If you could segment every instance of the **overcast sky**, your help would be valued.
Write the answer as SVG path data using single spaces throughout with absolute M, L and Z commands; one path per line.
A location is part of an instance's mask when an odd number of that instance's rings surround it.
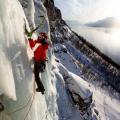
M 66 20 L 76 20 L 83 23 L 92 22 L 102 19 L 109 17 L 113 17 L 118 18 L 120 19 L 120 0 L 55 0 L 55 5 L 60 8 L 60 9 L 62 12 L 63 18 Z

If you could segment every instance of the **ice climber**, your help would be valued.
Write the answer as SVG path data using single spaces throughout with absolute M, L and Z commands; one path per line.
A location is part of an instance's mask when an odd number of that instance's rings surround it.
M 37 92 L 41 92 L 43 95 L 45 90 L 43 85 L 39 76 L 39 72 L 40 73 L 44 72 L 46 65 L 46 54 L 49 46 L 48 42 L 47 38 L 48 39 L 47 35 L 45 34 L 47 33 L 41 32 L 38 37 L 37 40 L 35 40 L 31 39 L 32 34 L 28 34 L 28 36 L 29 44 L 34 53 L 34 72 L 35 80 L 37 84 L 36 92 L 37 90 Z

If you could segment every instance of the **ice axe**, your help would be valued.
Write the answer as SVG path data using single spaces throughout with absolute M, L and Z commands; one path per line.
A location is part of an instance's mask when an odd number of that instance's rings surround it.
M 38 16 L 42 18 L 43 18 L 43 19 L 37 27 L 30 32 L 27 31 L 26 26 L 25 27 L 25 31 L 28 36 L 32 36 L 32 35 L 37 29 L 43 25 L 45 17 L 43 16 Z
M 35 29 L 34 28 L 31 32 L 31 33 L 35 32 L 38 28 L 42 26 L 45 18 L 44 16 L 38 16 L 44 19 L 42 21 Z

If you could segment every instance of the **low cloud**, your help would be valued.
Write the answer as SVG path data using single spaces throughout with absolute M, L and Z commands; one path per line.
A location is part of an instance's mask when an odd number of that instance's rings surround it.
M 120 27 L 120 20 L 117 19 L 112 17 L 110 17 L 100 20 L 98 20 L 98 21 L 85 24 L 86 26 L 93 27 L 97 27 L 110 28 L 116 28 Z

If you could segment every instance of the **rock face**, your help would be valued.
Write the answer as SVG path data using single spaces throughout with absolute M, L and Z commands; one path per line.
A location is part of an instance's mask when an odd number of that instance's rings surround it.
M 43 2 L 45 7 L 46 7 L 49 19 L 50 23 L 51 21 L 55 21 L 57 19 L 62 19 L 61 11 L 56 7 L 55 8 L 54 1 L 52 0 L 46 0 L 44 1 Z
M 83 97 L 80 93 L 79 95 L 79 91 L 80 91 L 82 90 L 79 90 L 79 87 L 77 92 L 76 88 L 77 90 L 76 86 L 75 88 L 72 88 L 73 85 L 78 86 L 77 83 L 73 82 L 73 79 L 69 78 L 70 77 L 65 77 L 66 85 L 68 86 L 68 90 L 70 94 L 74 104 L 77 105 L 82 114 L 89 113 L 89 115 L 91 114 L 89 112 L 91 111 L 92 98 L 92 94 L 89 90 L 87 91 L 88 93 L 87 92 L 88 96 Z
M 84 38 L 73 31 L 71 29 L 62 18 L 62 16 L 60 10 L 54 6 L 54 2 L 53 0 L 49 0 L 49 5 L 48 3 L 47 5 L 48 1 L 47 3 L 48 0 L 45 0 L 45 6 L 46 6 L 49 18 L 51 30 L 51 37 L 54 45 L 54 43 L 56 43 L 61 42 L 61 43 L 69 41 L 71 41 L 75 48 L 76 48 L 85 56 L 86 56 L 84 60 L 81 58 L 81 53 L 78 57 L 78 55 L 75 55 L 74 50 L 70 53 L 73 54 L 76 59 L 77 60 L 79 61 L 79 65 L 83 72 L 84 78 L 84 79 L 89 80 L 95 80 L 102 81 L 104 85 L 109 85 L 114 89 L 119 92 L 120 92 L 120 65 L 117 64 L 101 52 L 91 44 L 84 39 Z M 68 46 L 67 46 L 68 48 L 70 47 Z
M 80 115 L 81 115 L 83 120 L 98 120 L 99 118 L 99 113 L 96 109 L 96 112 L 94 112 L 94 106 L 92 96 L 93 98 L 93 93 L 88 89 L 88 85 L 87 82 L 83 81 L 82 78 L 81 78 L 77 76 L 71 75 L 71 74 L 64 66 L 60 65 L 59 64 L 59 68 L 60 72 L 62 75 L 65 82 L 66 89 L 68 92 L 70 98 L 71 96 L 72 103 L 76 108 L 77 109 L 80 111 Z
M 92 96 L 88 97 L 90 98 L 83 99 L 80 95 L 73 91 L 70 91 L 69 89 L 70 94 L 72 98 L 72 100 L 73 100 L 75 105 L 78 105 L 79 109 L 80 110 L 84 113 L 86 113 L 86 110 L 87 112 L 90 106 L 91 106 L 92 100 Z
M 44 0 L 44 3 L 47 9 L 48 14 L 50 23 L 51 31 L 51 36 L 53 43 L 53 44 L 58 43 L 65 43 L 65 44 L 70 53 L 74 56 L 77 61 L 78 64 L 82 71 L 82 75 L 84 79 L 92 82 L 95 81 L 100 81 L 100 84 L 102 87 L 110 85 L 112 88 L 119 92 L 120 92 L 120 66 L 118 65 L 105 55 L 102 53 L 96 48 L 91 44 L 86 41 L 82 36 L 80 36 L 73 31 L 71 29 L 62 18 L 62 16 L 60 10 L 54 6 L 54 1 L 52 0 Z M 80 109 L 83 111 L 88 109 L 91 103 L 92 99 L 93 98 L 89 99 L 91 101 L 87 102 L 90 104 L 88 104 L 75 92 L 69 90 L 71 96 L 74 103 L 79 105 L 79 109 Z M 66 44 L 66 43 L 71 42 L 72 45 Z M 75 53 L 76 50 L 74 49 L 77 49 L 79 53 Z M 94 112 L 98 113 L 95 109 Z M 48 2 L 46 1 L 49 1 L 49 4 L 47 4 Z

